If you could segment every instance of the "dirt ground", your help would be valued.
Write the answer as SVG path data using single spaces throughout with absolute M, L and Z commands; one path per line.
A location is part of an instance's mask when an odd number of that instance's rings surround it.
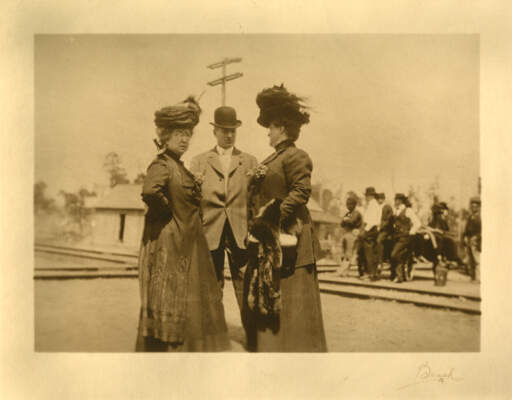
M 134 350 L 138 318 L 139 298 L 137 279 L 117 279 L 65 280 L 35 280 L 35 351 L 96 352 L 130 352 Z M 322 305 L 329 352 L 421 352 L 480 351 L 480 316 L 434 309 L 422 308 L 412 305 L 376 300 L 362 300 L 322 294 Z M 234 344 L 234 351 L 242 351 L 244 337 L 233 289 L 229 280 L 226 284 L 224 297 L 225 311 L 231 338 Z

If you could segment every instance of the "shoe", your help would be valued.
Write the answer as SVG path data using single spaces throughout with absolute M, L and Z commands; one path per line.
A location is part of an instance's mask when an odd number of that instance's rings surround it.
M 415 269 L 415 265 L 412 265 L 411 269 L 409 273 L 408 279 L 406 280 L 411 281 L 412 281 L 414 277 Z

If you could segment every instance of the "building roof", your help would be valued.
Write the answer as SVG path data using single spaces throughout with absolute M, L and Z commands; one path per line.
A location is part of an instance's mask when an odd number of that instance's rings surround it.
M 105 192 L 104 196 L 99 199 L 93 207 L 97 209 L 125 209 L 144 210 L 144 204 L 141 198 L 141 193 L 142 189 L 140 184 L 119 184 Z
M 128 209 L 139 210 L 144 210 L 144 204 L 141 198 L 142 185 L 136 184 L 119 184 L 114 187 L 106 191 L 103 197 L 99 198 L 93 206 L 96 209 L 120 209 L 124 210 Z M 307 205 L 307 207 L 311 214 L 312 220 L 316 222 L 338 224 L 341 222 L 341 218 L 332 214 L 323 211 L 319 204 L 311 197 Z

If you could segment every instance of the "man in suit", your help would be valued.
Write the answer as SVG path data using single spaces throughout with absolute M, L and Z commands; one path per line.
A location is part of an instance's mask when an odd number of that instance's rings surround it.
M 379 271 L 382 271 L 384 261 L 389 259 L 391 251 L 393 228 L 393 208 L 387 203 L 385 203 L 385 193 L 379 193 L 377 197 L 377 201 L 381 207 L 381 218 L 378 236 L 377 237 L 377 251 L 378 267 Z
M 414 237 L 422 224 L 410 206 L 409 201 L 405 195 L 398 192 L 395 196 L 395 202 L 393 226 L 394 245 L 391 255 L 391 272 L 390 279 L 394 282 L 400 283 L 407 279 L 407 276 L 410 276 L 409 271 L 406 271 L 411 252 L 411 238 Z
M 194 174 L 203 177 L 201 207 L 203 214 L 203 226 L 216 271 L 217 277 L 222 287 L 224 286 L 224 267 L 225 253 L 227 253 L 231 275 L 238 303 L 241 309 L 243 292 L 243 274 L 247 259 L 246 241 L 247 233 L 247 200 L 248 172 L 258 164 L 255 157 L 234 147 L 236 139 L 237 128 L 241 125 L 241 121 L 237 120 L 235 108 L 223 106 L 216 109 L 214 115 L 213 132 L 218 144 L 212 149 L 196 156 L 192 159 L 190 169 Z

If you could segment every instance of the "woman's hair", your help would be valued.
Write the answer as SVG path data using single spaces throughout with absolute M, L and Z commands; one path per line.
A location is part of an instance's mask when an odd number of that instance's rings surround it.
M 157 129 L 158 143 L 156 143 L 159 148 L 161 149 L 165 147 L 168 141 L 171 137 L 174 131 L 182 129 L 189 129 L 193 134 L 193 128 L 189 127 L 174 125 L 175 126 L 157 127 Z
M 303 113 L 305 116 L 303 120 L 299 121 L 296 119 L 291 119 L 284 117 L 277 117 L 271 121 L 275 126 L 284 127 L 286 134 L 291 141 L 295 142 L 299 138 L 301 126 L 305 123 L 309 122 L 309 113 Z M 307 118 L 307 122 L 302 122 L 306 120 Z
M 164 146 L 170 138 L 175 128 L 176 127 L 169 126 L 171 127 L 157 127 L 157 132 L 158 140 L 161 146 Z

